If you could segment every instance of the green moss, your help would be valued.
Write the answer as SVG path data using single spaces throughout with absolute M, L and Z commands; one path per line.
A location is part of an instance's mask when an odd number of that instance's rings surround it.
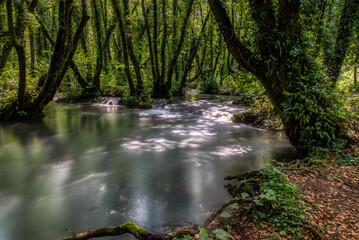
M 252 190 L 251 189 L 250 184 L 245 184 L 243 187 L 242 192 L 245 192 L 249 194 L 252 194 Z
M 120 224 L 120 228 L 125 229 L 130 233 L 136 237 L 137 238 L 141 238 L 141 236 L 148 234 L 146 230 L 145 229 L 138 226 L 134 223 L 132 222 L 128 222 L 121 225 Z
M 111 233 L 115 231 L 115 227 L 106 227 L 105 230 L 106 233 Z
M 189 234 L 188 230 L 184 229 L 182 230 L 178 230 L 180 231 L 176 232 L 175 237 L 179 238 L 183 238 L 184 236 L 189 235 Z
M 138 108 L 145 109 L 151 109 L 152 107 L 152 103 L 150 102 L 139 102 L 137 106 Z

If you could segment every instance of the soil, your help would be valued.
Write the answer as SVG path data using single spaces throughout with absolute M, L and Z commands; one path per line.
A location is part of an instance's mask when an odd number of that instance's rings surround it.
M 289 180 L 298 186 L 301 191 L 308 206 L 312 225 L 317 227 L 321 233 L 323 239 L 359 239 L 359 168 L 356 166 L 348 166 L 332 164 L 318 171 L 291 171 L 287 173 Z
M 359 166 L 348 166 L 331 163 L 324 166 L 317 170 L 306 168 L 294 170 L 285 170 L 288 180 L 296 185 L 300 189 L 304 201 L 308 208 L 309 221 L 303 228 L 304 239 L 316 239 L 337 240 L 342 239 L 359 240 Z M 252 221 L 252 217 L 235 210 L 230 207 L 225 209 L 232 215 L 230 218 L 218 217 L 209 225 L 208 229 L 213 229 L 220 228 L 225 230 L 231 235 L 230 239 L 292 239 L 273 232 L 264 222 L 260 228 Z

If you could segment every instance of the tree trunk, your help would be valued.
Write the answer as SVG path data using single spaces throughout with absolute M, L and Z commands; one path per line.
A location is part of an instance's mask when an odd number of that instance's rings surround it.
M 125 69 L 126 75 L 130 89 L 130 95 L 135 97 L 136 93 L 136 89 L 132 79 L 130 67 L 129 62 L 129 56 L 127 43 L 126 39 L 126 35 L 122 14 L 117 1 L 116 0 L 112 0 L 114 10 L 118 20 L 121 37 L 122 46 L 123 52 L 123 56 L 125 65 Z
M 334 88 L 337 83 L 346 54 L 347 50 L 349 46 L 354 24 L 356 20 L 356 14 L 358 13 L 359 5 L 359 0 L 346 0 L 343 8 L 338 31 L 333 55 L 328 67 L 327 74 Z
M 131 61 L 134 67 L 136 76 L 137 84 L 136 94 L 139 95 L 143 92 L 143 83 L 140 65 L 136 55 L 133 48 L 131 33 L 129 28 L 130 24 L 129 17 L 129 5 L 128 0 L 123 0 L 124 9 L 125 15 L 125 29 L 126 35 L 125 35 Z
M 177 8 L 178 1 L 177 0 L 173 0 L 172 11 L 173 18 L 172 21 L 172 38 L 171 51 L 174 52 L 175 50 L 176 45 L 178 37 L 177 34 L 177 16 L 178 18 L 177 14 L 178 10 L 177 11 L 178 6 Z M 177 63 L 174 70 L 175 77 L 175 81 L 178 82 L 179 76 L 179 71 Z
M 29 36 L 30 44 L 30 56 L 31 60 L 30 65 L 30 71 L 32 75 L 34 74 L 36 63 L 36 52 L 35 43 L 34 34 L 33 30 L 30 30 Z
M 316 57 L 319 55 L 321 42 L 323 33 L 323 19 L 324 19 L 327 2 L 326 0 L 322 0 L 320 4 L 320 14 L 317 21 L 318 22 L 316 27 L 317 27 L 316 39 L 315 42 L 316 43 L 314 56 Z
M 257 77 L 265 88 L 267 95 L 282 119 L 286 133 L 292 145 L 296 147 L 301 154 L 305 155 L 315 147 L 329 147 L 342 131 L 340 121 L 330 109 L 333 107 L 332 102 L 326 96 L 324 79 L 319 77 L 315 66 L 307 55 L 299 19 L 300 0 L 280 0 L 277 9 L 271 0 L 266 1 L 258 0 L 249 0 L 252 17 L 258 28 L 257 38 L 254 42 L 258 43 L 259 56 L 253 53 L 237 38 L 230 20 L 220 0 L 208 0 L 209 4 L 230 52 L 239 65 Z M 292 53 L 299 50 L 297 54 Z
M 91 0 L 91 4 L 93 13 L 94 21 L 94 30 L 96 33 L 96 42 L 97 40 L 96 46 L 97 52 L 96 65 L 94 73 L 93 81 L 94 85 L 94 92 L 99 94 L 100 90 L 100 77 L 103 66 L 103 55 L 102 36 L 103 34 L 100 20 L 99 7 L 96 0 Z
M 194 0 L 189 0 L 188 4 L 184 18 L 184 20 L 181 31 L 180 39 L 178 43 L 175 51 L 171 60 L 170 60 L 168 69 L 167 74 L 167 80 L 164 92 L 165 97 L 169 97 L 170 91 L 172 87 L 172 78 L 175 66 L 177 62 L 178 57 L 180 54 L 185 39 L 187 26 L 188 25 L 188 21 L 192 11 L 192 7 L 194 2 Z
M 210 14 L 208 13 L 202 26 L 201 31 L 198 37 L 193 39 L 192 43 L 191 44 L 190 52 L 187 63 L 186 64 L 183 75 L 181 79 L 180 87 L 179 92 L 181 95 L 185 95 L 186 80 L 192 66 L 194 60 L 197 54 L 197 52 L 199 48 L 200 42 L 204 33 L 205 27 L 206 29 L 207 24 Z
M 153 50 L 155 66 L 156 75 L 157 77 L 154 86 L 155 96 L 158 88 L 159 89 L 162 87 L 160 87 L 162 84 L 159 69 L 158 49 L 158 9 L 157 0 L 152 0 L 153 6 Z
M 157 72 L 155 64 L 154 53 L 152 40 L 151 33 L 149 25 L 149 22 L 146 9 L 144 0 L 141 0 L 141 2 L 142 10 L 145 22 L 145 26 L 147 34 L 148 40 L 149 50 L 151 66 L 152 73 L 154 85 L 155 90 L 156 89 L 158 78 Z
M 87 22 L 90 18 L 87 12 L 86 0 L 81 0 L 82 12 L 82 17 L 74 35 L 70 34 L 72 27 L 72 18 L 71 7 L 73 3 L 73 0 L 67 0 L 66 2 L 62 1 L 59 1 L 59 23 L 57 36 L 53 54 L 47 76 L 45 82 L 38 95 L 34 100 L 31 110 L 35 112 L 42 112 L 44 108 L 54 97 L 66 73 L 78 46 L 82 34 Z
M 82 75 L 80 71 L 76 65 L 73 61 L 71 61 L 70 66 L 74 73 L 76 79 L 80 85 L 82 89 L 86 91 L 86 90 L 89 86 L 89 84 L 86 80 Z M 56 43 L 54 39 L 51 35 L 49 31 L 47 29 L 44 23 L 37 17 L 36 18 L 40 25 L 41 29 L 44 34 L 46 38 L 50 43 L 53 47 L 54 47 Z M 84 50 L 85 51 L 86 50 L 85 54 L 87 53 L 86 42 L 82 43 L 83 35 L 82 33 L 80 40 L 82 47 Z
M 0 74 L 2 73 L 5 67 L 11 51 L 13 47 L 13 44 L 11 40 L 9 39 L 8 38 L 5 42 L 1 52 L 0 59 Z
M 18 2 L 15 3 L 16 10 L 17 14 L 16 23 L 16 29 L 14 25 L 13 12 L 13 4 L 12 0 L 7 0 L 7 5 L 6 3 L 8 21 L 9 31 L 12 44 L 15 48 L 18 56 L 19 68 L 19 75 L 17 103 L 19 109 L 24 110 L 26 105 L 25 103 L 26 85 L 26 61 L 25 48 L 24 44 L 25 44 L 24 34 L 25 26 L 24 27 L 25 20 L 25 16 L 24 1 Z
M 166 63 L 166 55 L 167 37 L 167 30 L 168 26 L 167 25 L 166 6 L 166 0 L 162 0 L 162 12 L 163 30 L 162 34 L 161 53 L 161 81 L 163 84 L 164 80 L 166 71 L 167 64 Z

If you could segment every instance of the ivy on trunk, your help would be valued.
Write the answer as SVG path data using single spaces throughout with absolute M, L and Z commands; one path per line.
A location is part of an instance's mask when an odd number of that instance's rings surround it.
M 325 79 L 320 74 L 307 48 L 307 42 L 302 33 L 303 28 L 300 21 L 301 13 L 301 0 L 278 0 L 278 6 L 274 6 L 274 0 L 249 0 L 251 11 L 251 16 L 256 24 L 256 31 L 255 40 L 251 49 L 237 38 L 234 28 L 224 7 L 220 0 L 208 0 L 210 6 L 225 40 L 229 51 L 240 66 L 250 72 L 258 78 L 264 87 L 267 95 L 282 119 L 286 133 L 291 143 L 304 155 L 308 153 L 315 147 L 330 147 L 342 131 L 341 125 L 335 110 L 334 104 L 329 95 L 325 90 L 327 86 Z

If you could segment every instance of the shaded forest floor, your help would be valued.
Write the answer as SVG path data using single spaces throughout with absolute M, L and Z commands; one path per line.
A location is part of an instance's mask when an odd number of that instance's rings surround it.
M 344 239 L 359 239 L 359 166 L 351 166 L 341 165 L 334 163 L 327 163 L 318 170 L 307 168 L 300 168 L 296 170 L 285 170 L 288 180 L 296 185 L 299 189 L 303 197 L 302 201 L 307 205 L 308 222 L 302 227 L 302 233 L 305 239 L 325 239 L 329 240 Z M 270 226 L 264 222 L 260 222 L 260 227 L 253 222 L 253 215 L 245 216 L 234 209 L 227 209 L 232 216 L 227 218 L 221 217 L 217 217 L 208 228 L 209 230 L 218 228 L 225 229 L 231 235 L 229 239 L 292 239 L 291 237 L 285 236 L 281 236 L 280 233 L 272 231 Z

